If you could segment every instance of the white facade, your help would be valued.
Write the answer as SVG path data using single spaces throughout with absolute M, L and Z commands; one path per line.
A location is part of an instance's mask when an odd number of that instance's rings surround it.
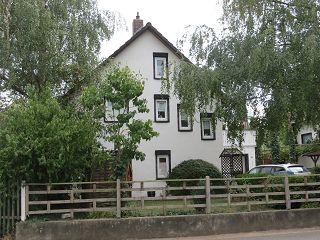
M 245 130 L 243 133 L 243 142 L 240 149 L 241 150 L 243 154 L 247 154 L 248 156 L 249 169 L 250 169 L 256 166 L 255 152 L 256 142 L 256 131 L 252 130 Z M 226 148 L 231 147 L 235 147 L 239 146 L 238 142 L 232 143 L 227 137 L 227 131 L 223 131 L 223 147 Z
M 317 134 L 314 128 L 315 127 L 308 126 L 306 125 L 301 128 L 297 136 L 297 144 L 306 144 L 310 138 L 311 141 L 317 137 Z
M 305 125 L 305 126 L 302 127 L 299 132 L 296 139 L 297 140 L 297 144 L 308 144 L 309 140 L 315 140 L 313 139 L 317 138 L 317 133 L 313 127 Z M 298 162 L 308 168 L 313 168 L 314 166 L 314 164 L 311 158 L 306 156 L 300 156 L 298 160 Z M 318 161 L 317 166 L 320 166 L 320 161 Z
M 153 127 L 160 135 L 147 142 L 142 142 L 139 149 L 146 154 L 146 158 L 143 162 L 132 160 L 133 181 L 146 180 L 153 180 L 159 178 L 163 178 L 165 174 L 159 168 L 169 170 L 173 168 L 182 161 L 190 159 L 203 159 L 213 164 L 221 170 L 221 161 L 219 157 L 224 148 L 230 146 L 226 142 L 221 122 L 217 123 L 215 131 L 215 139 L 202 139 L 202 130 L 200 122 L 200 114 L 196 114 L 193 124 L 192 131 L 179 131 L 178 126 L 178 108 L 179 100 L 171 94 L 168 100 L 169 110 L 169 114 L 165 116 L 168 121 L 158 122 L 155 116 L 155 95 L 166 94 L 161 92 L 161 80 L 155 79 L 154 66 L 154 53 L 167 54 L 169 64 L 173 64 L 181 61 L 180 59 L 167 44 L 153 32 L 151 24 L 141 29 L 139 36 L 129 41 L 112 55 L 114 61 L 122 66 L 127 66 L 136 73 L 141 74 L 145 82 L 143 95 L 141 97 L 147 99 L 147 105 L 150 112 L 136 116 L 141 119 L 151 119 L 153 122 Z M 250 144 L 244 145 L 243 152 L 248 155 L 250 168 L 255 166 L 255 140 L 250 139 Z M 165 159 L 165 155 L 170 150 L 170 159 Z

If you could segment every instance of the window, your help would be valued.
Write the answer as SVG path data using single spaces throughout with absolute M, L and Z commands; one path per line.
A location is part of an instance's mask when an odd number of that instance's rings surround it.
M 212 113 L 205 113 L 200 115 L 201 121 L 201 139 L 204 140 L 215 140 L 215 130 L 213 129 L 212 120 Z
M 117 122 L 117 118 L 119 114 L 123 114 L 125 112 L 124 109 L 119 109 L 121 110 L 114 109 L 113 104 L 111 101 L 105 100 L 105 122 Z
M 301 134 L 301 143 L 303 144 L 307 144 L 311 143 L 312 139 L 313 139 L 312 137 L 312 133 L 308 133 L 304 134 Z
M 158 179 L 167 178 L 171 170 L 171 151 L 169 150 L 157 150 L 155 151 L 156 159 L 156 178 Z
M 272 167 L 270 166 L 265 166 L 267 167 L 262 167 L 260 173 L 263 174 L 270 174 L 272 169 Z
M 256 167 L 252 169 L 247 173 L 251 174 L 255 174 L 260 173 L 261 169 L 260 167 Z
M 153 59 L 154 75 L 154 79 L 166 79 L 167 77 L 168 59 L 168 54 L 166 53 L 153 53 Z
M 272 174 L 284 174 L 285 173 L 285 169 L 282 167 L 273 167 L 271 171 Z
M 177 105 L 178 122 L 178 131 L 192 131 L 192 123 L 190 117 L 184 112 L 180 109 L 180 104 Z
M 169 95 L 165 95 L 157 94 L 155 95 L 154 96 L 154 118 L 155 122 L 169 122 Z

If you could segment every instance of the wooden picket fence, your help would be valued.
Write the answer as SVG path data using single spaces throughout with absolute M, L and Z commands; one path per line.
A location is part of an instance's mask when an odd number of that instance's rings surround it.
M 216 212 L 215 210 L 220 208 L 243 207 L 249 212 L 256 206 L 280 206 L 287 209 L 291 209 L 292 204 L 303 203 L 320 202 L 320 176 L 316 175 L 308 175 L 297 179 L 286 176 L 252 178 L 212 179 L 208 177 L 201 179 L 163 180 L 141 181 L 136 181 L 128 182 L 119 180 L 106 182 L 85 182 L 63 183 L 41 184 L 32 183 L 26 184 L 22 192 L 26 196 L 21 199 L 23 199 L 22 208 L 25 208 L 23 212 L 23 219 L 37 215 L 56 215 L 60 218 L 62 213 L 69 213 L 71 218 L 75 214 L 82 213 L 109 212 L 110 216 L 119 217 L 126 217 L 128 212 L 134 212 L 137 216 L 141 216 L 140 213 L 146 211 L 153 215 L 173 215 L 172 210 L 198 210 L 208 213 Z
M 14 232 L 15 225 L 17 221 L 20 221 L 21 212 L 20 205 L 20 186 L 15 186 L 7 196 L 3 193 L 0 197 L 0 238 L 8 234 L 12 233 L 13 230 Z

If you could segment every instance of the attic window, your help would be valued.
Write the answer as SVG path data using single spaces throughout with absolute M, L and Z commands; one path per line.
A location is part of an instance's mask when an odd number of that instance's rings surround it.
M 167 79 L 168 58 L 168 53 L 153 53 L 153 63 L 154 75 L 154 79 Z

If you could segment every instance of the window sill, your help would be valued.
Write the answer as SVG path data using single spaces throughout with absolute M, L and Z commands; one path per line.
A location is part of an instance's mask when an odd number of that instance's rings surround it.
M 156 120 L 153 122 L 160 123 L 169 123 L 171 121 L 167 120 Z
M 193 132 L 193 129 L 178 129 L 178 132 Z
M 216 138 L 215 137 L 211 138 L 205 138 L 201 137 L 201 140 L 205 141 L 209 141 L 216 140 Z

